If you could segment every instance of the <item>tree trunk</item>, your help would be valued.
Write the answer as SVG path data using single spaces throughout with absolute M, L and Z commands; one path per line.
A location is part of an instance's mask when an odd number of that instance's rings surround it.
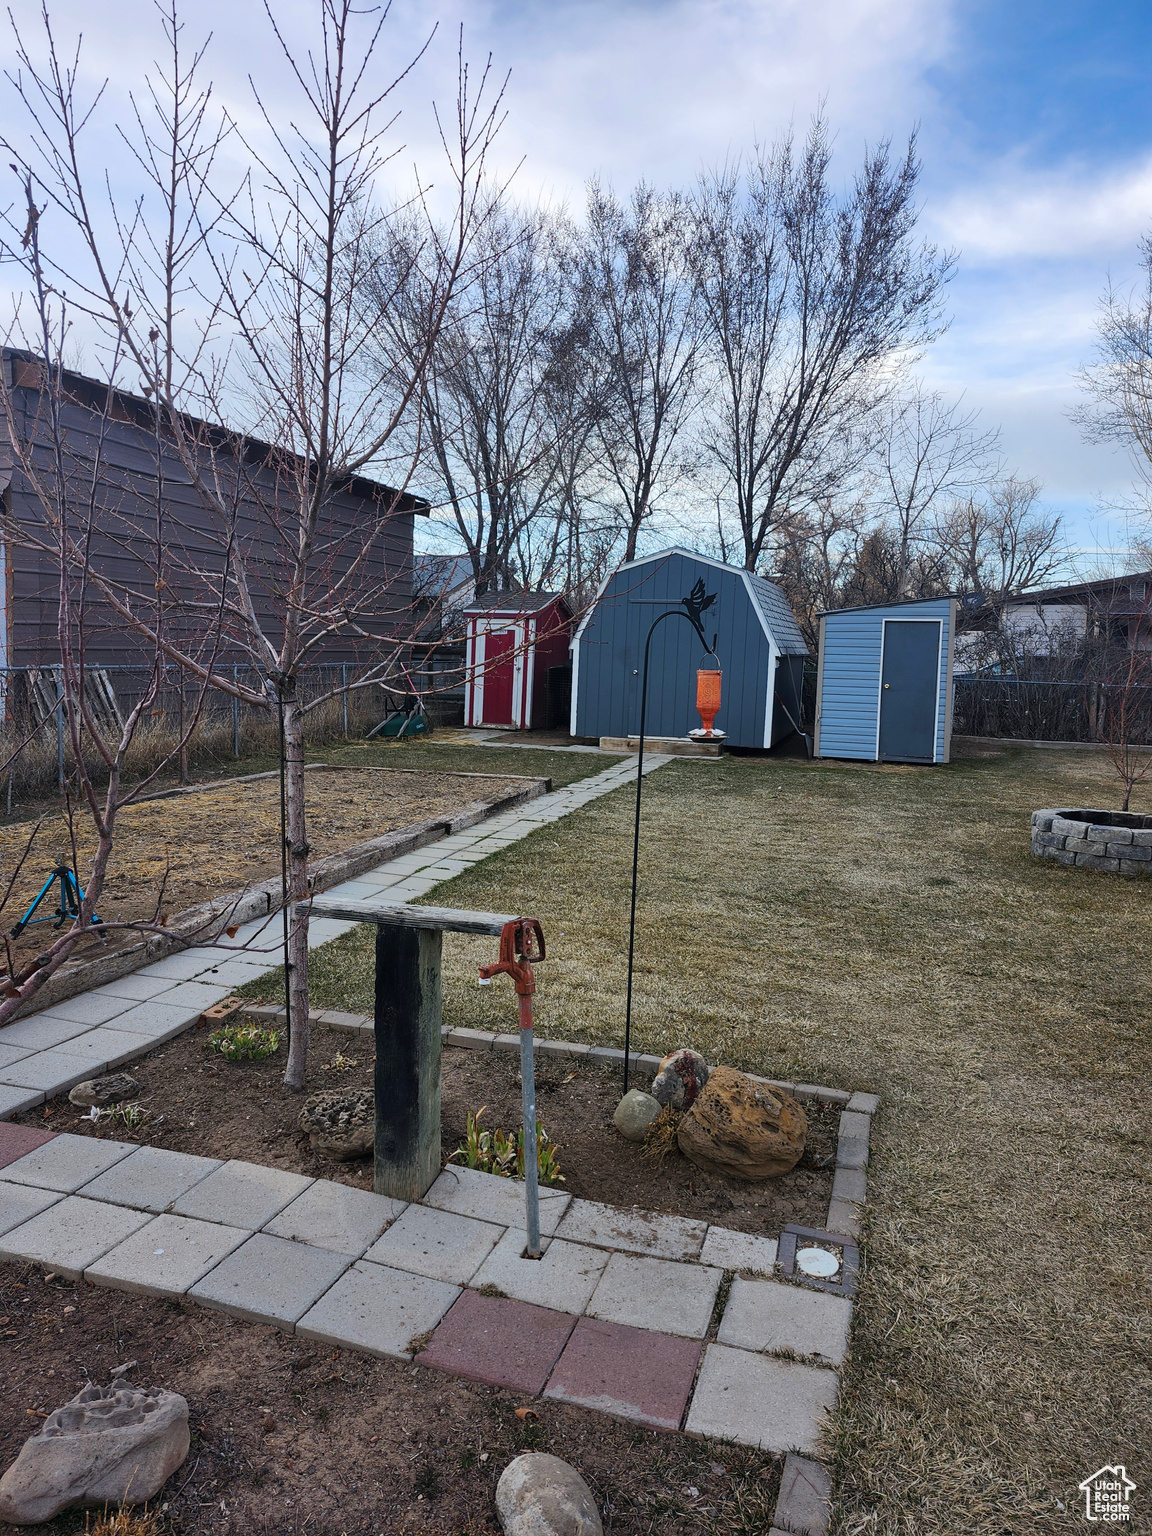
M 292 679 L 284 684 L 283 691 L 286 812 L 287 894 L 289 912 L 289 947 L 286 986 L 290 1019 L 289 1053 L 284 1083 L 296 1092 L 304 1088 L 309 1042 L 308 947 L 308 915 L 294 912 L 295 904 L 306 900 L 308 895 L 308 846 L 306 833 L 303 719 L 296 692 L 296 681 Z

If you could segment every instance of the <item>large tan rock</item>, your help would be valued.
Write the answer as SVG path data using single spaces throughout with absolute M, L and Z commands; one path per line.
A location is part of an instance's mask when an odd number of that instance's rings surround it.
M 496 1488 L 496 1506 L 504 1536 L 603 1536 L 602 1525 L 592 1491 L 577 1471 L 567 1463 L 548 1453 L 526 1453 L 517 1457 L 504 1469 Z
M 187 1456 L 190 1442 L 187 1401 L 180 1395 L 160 1389 L 140 1389 L 123 1382 L 104 1387 L 89 1385 L 65 1405 L 50 1414 L 37 1434 L 27 1440 L 17 1459 L 0 1480 L 0 1520 L 16 1525 L 41 1524 L 69 1507 L 135 1504 L 150 1501 Z
M 768 1087 L 729 1067 L 719 1066 L 712 1068 L 706 1085 L 679 1123 L 678 1144 L 685 1156 L 702 1169 L 749 1181 L 758 1181 L 784 1174 L 793 1168 L 803 1154 L 808 1124 L 804 1110 L 796 1100 L 781 1090 Z

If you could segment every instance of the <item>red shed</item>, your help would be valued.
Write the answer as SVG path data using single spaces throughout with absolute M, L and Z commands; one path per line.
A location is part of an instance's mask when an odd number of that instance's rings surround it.
M 544 592 L 500 592 L 483 594 L 462 610 L 467 623 L 465 724 L 531 729 L 546 726 L 546 690 L 548 669 L 568 663 L 572 614 L 561 595 Z

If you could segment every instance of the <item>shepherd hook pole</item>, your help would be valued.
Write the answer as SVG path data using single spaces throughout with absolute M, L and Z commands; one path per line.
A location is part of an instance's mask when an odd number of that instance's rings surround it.
M 714 597 L 703 598 L 703 585 L 701 581 L 688 599 L 683 597 L 681 607 L 668 609 L 654 619 L 649 629 L 645 644 L 642 675 L 641 708 L 635 805 L 627 974 L 623 1093 L 628 1093 L 630 1065 L 630 1037 L 633 991 L 633 972 L 639 853 L 647 692 L 651 641 L 656 628 L 665 618 L 682 617 L 692 624 L 708 654 L 714 655 L 715 637 L 709 647 L 700 619 L 700 613 L 714 601 Z

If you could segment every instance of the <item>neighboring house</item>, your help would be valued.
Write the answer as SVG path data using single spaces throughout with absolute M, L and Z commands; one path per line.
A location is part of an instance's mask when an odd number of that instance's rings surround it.
M 563 597 L 552 592 L 505 592 L 485 592 L 463 609 L 467 628 L 465 724 L 537 729 L 564 723 L 556 718 L 555 698 L 560 679 L 555 675 L 568 669 L 571 613 Z
M 187 568 L 218 569 L 220 543 L 211 508 L 183 467 L 170 439 L 157 446 L 154 408 L 145 400 L 70 371 L 64 375 L 67 473 L 73 482 L 75 504 L 82 510 L 86 485 L 95 484 L 97 532 L 89 563 L 154 602 L 158 563 L 179 597 L 190 596 Z M 373 626 L 409 635 L 412 622 L 413 518 L 429 514 L 427 501 L 356 476 L 325 506 L 319 526 L 313 583 L 320 603 L 356 557 L 360 562 L 357 589 L 370 592 Z M 274 638 L 281 632 L 283 608 L 279 578 L 284 569 L 282 540 L 292 532 L 291 481 L 299 462 L 265 444 L 187 417 L 187 429 L 236 501 L 235 538 L 244 555 L 258 618 Z M 50 557 L 14 541 L 0 541 L 0 667 L 51 666 L 57 659 L 58 570 Z M 49 444 L 43 424 L 42 365 L 28 354 L 6 349 L 0 356 L 18 440 L 32 444 L 37 463 L 50 475 Z M 85 635 L 87 662 L 98 667 L 132 667 L 150 659 L 145 641 L 92 594 Z M 0 490 L 8 519 L 32 529 L 43 520 L 39 502 L 14 457 L 0 398 Z M 313 660 L 362 663 L 371 659 L 372 643 L 334 637 Z M 380 537 L 365 551 L 361 529 L 381 527 Z M 244 661 L 243 653 L 234 645 L 222 659 Z
M 1152 572 L 1144 571 L 1028 592 L 1012 598 L 995 608 L 973 609 L 970 626 L 973 631 L 1001 629 L 1014 637 L 1033 655 L 1064 654 L 1079 641 L 1089 638 L 1136 644 L 1143 649 L 1152 648 Z
M 764 750 L 799 730 L 806 645 L 781 588 L 754 574 L 680 548 L 671 548 L 621 566 L 603 583 L 595 601 L 581 623 L 573 643 L 571 734 L 588 738 L 635 736 L 639 729 L 644 648 L 651 624 L 660 612 L 678 608 L 699 579 L 715 601 L 701 614 L 708 641 L 716 634 L 715 650 L 723 673 L 721 708 L 715 723 L 725 733 L 727 746 Z M 701 724 L 695 708 L 697 670 L 703 658 L 699 638 L 686 621 L 668 621 L 654 631 L 650 654 L 646 732 L 655 737 L 681 737 Z

